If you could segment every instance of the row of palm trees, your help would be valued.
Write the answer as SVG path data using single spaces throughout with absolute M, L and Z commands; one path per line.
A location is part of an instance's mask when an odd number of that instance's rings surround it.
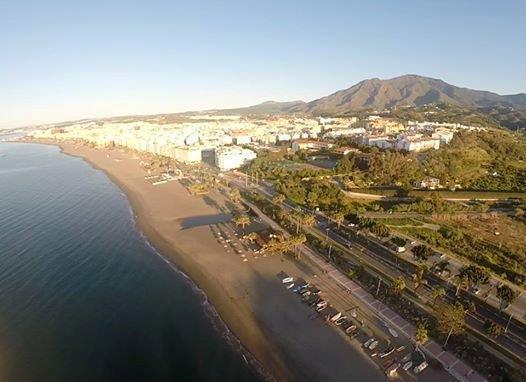
M 303 234 L 297 234 L 286 237 L 283 233 L 272 238 L 264 245 L 263 250 L 264 251 L 269 253 L 282 255 L 286 253 L 292 253 L 295 258 L 299 259 L 301 252 L 298 250 L 300 245 L 304 244 L 306 241 L 306 236 Z

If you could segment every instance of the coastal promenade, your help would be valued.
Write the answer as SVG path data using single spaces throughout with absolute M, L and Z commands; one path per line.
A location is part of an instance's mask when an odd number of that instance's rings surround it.
M 333 265 L 329 263 L 309 247 L 305 245 L 301 245 L 300 249 L 301 253 L 320 269 L 323 273 L 329 277 L 337 284 L 341 286 L 364 304 L 375 314 L 382 320 L 404 335 L 413 341 L 416 333 L 416 328 L 411 324 L 374 297 L 353 281 L 351 280 Z M 465 382 L 483 382 L 487 380 L 470 367 L 460 360 L 450 352 L 446 351 L 435 340 L 429 340 L 428 342 L 419 347 L 425 354 L 437 360 L 444 368 L 449 373 L 457 380 Z M 278 224 L 268 217 L 256 206 L 249 202 L 243 201 L 262 219 L 275 230 L 281 232 L 285 232 Z

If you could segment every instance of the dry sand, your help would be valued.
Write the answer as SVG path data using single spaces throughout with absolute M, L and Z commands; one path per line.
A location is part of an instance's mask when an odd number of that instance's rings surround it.
M 144 171 L 139 164 L 139 159 L 135 154 L 121 150 L 96 149 L 65 143 L 61 147 L 65 153 L 83 158 L 95 167 L 104 171 L 126 194 L 131 204 L 138 226 L 160 253 L 185 273 L 204 291 L 222 319 L 243 345 L 276 380 L 283 381 L 376 381 L 385 380 L 385 376 L 347 339 L 319 319 L 311 320 L 312 310 L 302 303 L 298 297 L 283 287 L 275 275 L 282 270 L 293 276 L 311 279 L 316 270 L 307 265 L 287 260 L 283 261 L 279 257 L 254 259 L 244 262 L 236 255 L 226 252 L 213 235 L 208 224 L 185 229 L 188 224 L 215 218 L 219 215 L 227 202 L 219 195 L 204 197 L 194 197 L 177 181 L 157 186 L 153 186 L 144 180 Z

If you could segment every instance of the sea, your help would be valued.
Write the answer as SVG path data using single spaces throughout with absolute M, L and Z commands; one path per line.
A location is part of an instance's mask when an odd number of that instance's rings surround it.
M 65 155 L 55 146 L 18 143 L 0 143 L 0 382 L 161 381 L 254 381 L 260 378 L 239 344 L 222 323 L 202 292 L 187 277 L 155 251 L 136 227 L 130 205 L 122 191 L 102 172 L 94 169 L 82 159 Z

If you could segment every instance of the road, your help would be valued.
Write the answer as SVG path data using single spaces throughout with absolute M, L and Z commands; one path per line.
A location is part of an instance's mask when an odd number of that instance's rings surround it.
M 324 235 L 340 245 L 352 256 L 359 259 L 369 267 L 373 266 L 382 273 L 393 279 L 401 275 L 409 281 L 417 266 L 404 261 L 399 261 L 396 255 L 373 238 L 365 236 L 350 230 L 347 237 L 343 237 L 334 226 L 326 227 L 327 218 L 317 212 L 318 221 L 316 228 L 319 234 Z M 503 347 L 506 351 L 511 352 L 512 360 L 516 361 L 526 359 L 526 343 L 525 338 L 526 332 L 523 324 L 512 319 L 508 327 L 508 332 L 502 335 L 496 340 L 497 344 Z M 476 313 L 467 317 L 466 324 L 479 333 L 483 333 L 483 322 L 488 319 L 498 323 L 504 327 L 508 325 L 508 319 L 501 314 L 495 309 L 462 289 L 462 296 L 474 302 L 476 306 Z M 429 271 L 428 285 L 424 285 L 417 293 L 426 301 L 432 301 L 431 291 L 433 286 L 439 285 L 446 289 L 448 301 L 454 301 L 456 289 L 454 285 L 437 277 Z M 268 189 L 270 184 L 265 187 L 259 184 L 258 191 L 270 198 L 274 195 L 273 191 Z M 299 207 L 287 200 L 283 206 L 291 210 Z M 230 179 L 241 187 L 245 185 L 243 181 L 234 176 Z M 495 352 L 491 347 L 485 346 L 489 350 Z M 408 285 L 412 282 L 406 281 Z
M 316 283 L 323 287 L 325 292 L 331 296 L 331 302 L 344 312 L 358 308 L 364 321 L 368 322 L 373 334 L 384 341 L 384 344 L 395 342 L 388 329 L 389 327 L 395 330 L 401 338 L 397 338 L 396 345 L 405 345 L 408 349 L 413 347 L 416 328 L 352 281 L 333 265 L 328 263 L 319 255 L 307 246 L 302 245 L 300 249 L 303 256 L 311 261 L 322 271 L 321 276 L 316 275 Z M 457 379 L 461 381 L 485 381 L 485 379 L 451 353 L 443 350 L 435 341 L 430 340 L 419 348 L 427 355 L 434 358 L 443 365 L 444 369 Z M 278 232 L 285 232 L 276 222 L 265 215 L 253 203 L 244 202 L 268 225 Z

